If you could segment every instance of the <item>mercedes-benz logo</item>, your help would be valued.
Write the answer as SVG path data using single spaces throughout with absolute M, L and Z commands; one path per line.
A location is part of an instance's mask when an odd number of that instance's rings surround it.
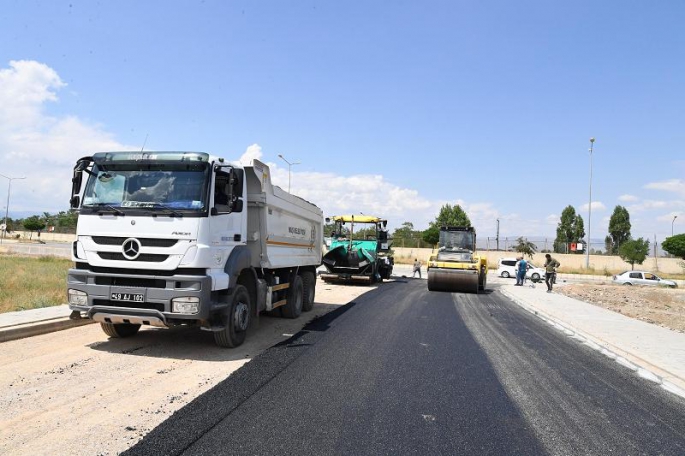
M 135 260 L 140 254 L 141 243 L 137 239 L 133 238 L 128 238 L 130 239 L 126 239 L 122 245 L 122 252 L 125 258 L 129 260 Z

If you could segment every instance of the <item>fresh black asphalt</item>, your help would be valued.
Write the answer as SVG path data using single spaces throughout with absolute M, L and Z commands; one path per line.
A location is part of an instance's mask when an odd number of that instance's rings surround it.
M 426 281 L 408 279 L 381 285 L 328 315 L 314 321 L 290 339 L 267 350 L 212 389 L 174 414 L 124 454 L 135 455 L 228 455 L 525 454 L 685 454 L 685 402 L 568 337 L 513 304 L 496 291 L 475 295 L 426 291 Z

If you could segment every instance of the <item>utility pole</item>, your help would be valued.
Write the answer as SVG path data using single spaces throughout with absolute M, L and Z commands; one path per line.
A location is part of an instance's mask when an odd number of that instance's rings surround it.
M 590 137 L 590 147 L 589 151 L 590 159 L 590 176 L 589 189 L 588 226 L 588 232 L 586 250 L 586 269 L 589 269 L 589 256 L 590 252 L 591 230 L 591 215 L 592 193 L 592 161 L 593 145 L 595 141 L 595 137 Z
M 499 251 L 499 239 L 500 221 L 498 217 L 497 222 L 496 241 L 496 250 Z
M 2 239 L 6 236 L 8 225 L 8 216 L 10 200 L 11 184 L 12 180 L 16 180 L 25 179 L 25 177 L 11 177 L 0 174 L 0 177 L 4 177 L 4 178 L 8 179 L 8 188 L 6 208 L 5 218 L 4 223 L 6 228 L 3 230 L 2 237 L 0 237 L 0 243 L 2 243 Z

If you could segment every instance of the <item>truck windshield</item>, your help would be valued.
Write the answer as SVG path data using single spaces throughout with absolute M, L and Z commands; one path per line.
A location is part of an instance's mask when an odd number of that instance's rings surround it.
M 440 231 L 439 240 L 439 246 L 440 250 L 457 251 L 467 250 L 472 252 L 474 249 L 474 235 L 472 232 L 464 231 Z
M 143 210 L 151 212 L 198 213 L 204 212 L 207 205 L 206 201 L 208 168 L 205 163 L 187 164 L 125 164 L 94 165 L 84 192 L 82 207 L 97 210 L 117 210 L 124 213 L 128 210 Z

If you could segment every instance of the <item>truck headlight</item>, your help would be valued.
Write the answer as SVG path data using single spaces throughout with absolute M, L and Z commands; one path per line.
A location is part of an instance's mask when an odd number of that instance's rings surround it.
M 81 306 L 87 305 L 88 302 L 87 293 L 79 290 L 72 289 L 68 289 L 68 301 L 70 305 L 74 305 Z
M 180 297 L 178 298 L 173 298 L 171 302 L 172 304 L 172 312 L 174 313 L 195 314 L 199 312 L 199 297 Z

